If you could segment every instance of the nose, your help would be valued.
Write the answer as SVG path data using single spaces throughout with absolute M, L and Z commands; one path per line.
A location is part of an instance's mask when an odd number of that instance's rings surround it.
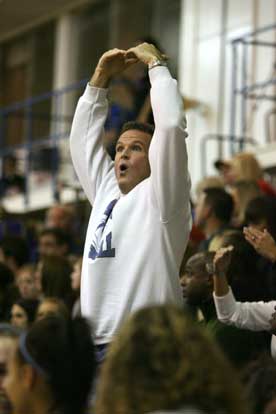
M 181 275 L 180 282 L 181 285 L 184 289 L 188 284 L 188 278 L 186 274 L 182 274 L 184 275 Z
M 122 153 L 122 156 L 121 157 L 125 159 L 128 159 L 129 157 L 129 149 L 126 147 L 125 147 Z

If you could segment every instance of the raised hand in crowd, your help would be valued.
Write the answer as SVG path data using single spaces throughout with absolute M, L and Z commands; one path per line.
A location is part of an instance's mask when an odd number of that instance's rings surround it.
M 216 253 L 213 262 L 213 267 L 212 271 L 214 278 L 214 291 L 217 296 L 223 296 L 227 294 L 229 290 L 229 287 L 226 275 L 229 265 L 230 265 L 233 246 L 229 246 L 218 249 Z
M 226 246 L 228 247 L 223 247 L 217 250 L 213 262 L 214 268 L 213 270 L 215 275 L 220 276 L 218 277 L 224 276 L 226 275 L 229 265 L 231 261 L 231 257 L 233 248 L 233 246 Z
M 276 243 L 270 233 L 265 229 L 262 231 L 255 228 L 251 226 L 247 227 L 244 227 L 243 232 L 247 241 L 252 245 L 259 254 L 265 257 L 272 262 L 276 262 Z

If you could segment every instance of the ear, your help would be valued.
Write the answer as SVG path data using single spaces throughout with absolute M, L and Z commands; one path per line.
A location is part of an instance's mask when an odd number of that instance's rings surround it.
M 34 387 L 36 383 L 37 378 L 37 374 L 33 367 L 32 366 L 28 364 L 24 364 L 22 367 L 22 380 L 24 385 L 27 390 L 32 390 Z

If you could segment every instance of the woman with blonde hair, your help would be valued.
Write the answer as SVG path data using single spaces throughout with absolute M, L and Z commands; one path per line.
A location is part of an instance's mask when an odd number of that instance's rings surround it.
M 238 181 L 255 181 L 259 187 L 260 191 L 265 195 L 276 196 L 276 190 L 268 182 L 264 180 L 262 167 L 256 158 L 255 155 L 249 152 L 241 152 L 234 155 L 233 158 L 228 161 L 223 161 L 219 160 L 215 162 L 215 166 L 221 173 L 226 184 L 231 185 Z
M 206 413 L 242 414 L 248 413 L 247 407 L 239 380 L 232 367 L 215 344 L 204 330 L 186 317 L 181 309 L 171 305 L 147 307 L 137 312 L 128 320 L 110 346 L 106 359 L 103 365 L 96 396 L 95 414 L 136 414 L 149 413 L 157 411 L 182 410 L 186 408 L 202 410 Z
M 261 167 L 255 156 L 251 153 L 246 152 L 242 152 L 235 155 L 230 162 L 230 166 L 232 173 L 234 181 L 242 181 L 240 180 L 249 181 L 257 181 L 261 179 L 263 175 L 263 172 Z

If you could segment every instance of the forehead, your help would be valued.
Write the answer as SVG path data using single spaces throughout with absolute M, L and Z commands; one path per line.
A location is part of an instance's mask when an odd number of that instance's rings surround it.
M 55 303 L 47 301 L 43 302 L 39 305 L 38 312 L 42 312 L 57 311 L 58 309 L 58 305 Z
M 22 307 L 17 304 L 14 304 L 12 307 L 12 313 L 18 313 L 22 314 L 20 313 L 24 314 L 25 312 L 25 311 Z
M 126 130 L 119 138 L 117 144 L 119 143 L 124 144 L 129 144 L 134 141 L 138 141 L 142 143 L 143 144 L 149 145 L 150 142 L 152 137 L 151 136 L 150 134 L 143 131 L 135 130 Z
M 39 239 L 39 242 L 46 243 L 56 243 L 56 238 L 54 234 L 50 233 L 46 233 L 46 234 L 41 235 Z

